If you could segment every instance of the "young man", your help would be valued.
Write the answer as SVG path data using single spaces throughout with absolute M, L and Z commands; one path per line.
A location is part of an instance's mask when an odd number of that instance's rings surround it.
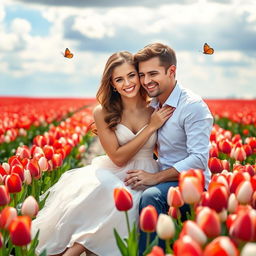
M 213 122 L 212 116 L 207 106 L 201 98 L 197 95 L 179 85 L 175 79 L 176 71 L 176 53 L 169 47 L 160 43 L 153 43 L 145 47 L 135 55 L 135 59 L 138 64 L 140 80 L 142 85 L 146 90 L 149 96 L 153 98 L 150 105 L 154 108 L 160 108 L 166 105 L 172 106 L 175 110 L 173 114 L 158 131 L 158 139 L 157 143 L 158 155 L 158 160 L 160 171 L 154 174 L 147 173 L 146 170 L 129 170 L 126 180 L 126 185 L 130 185 L 135 189 L 142 185 L 151 186 L 143 192 L 140 204 L 140 211 L 148 205 L 153 205 L 157 210 L 159 214 L 168 212 L 167 193 L 170 187 L 178 185 L 179 173 L 192 168 L 203 169 L 207 188 L 211 175 L 208 166 L 208 162 L 210 143 L 209 138 Z M 142 231 L 140 245 L 140 253 L 144 252 L 145 241 L 145 237 Z

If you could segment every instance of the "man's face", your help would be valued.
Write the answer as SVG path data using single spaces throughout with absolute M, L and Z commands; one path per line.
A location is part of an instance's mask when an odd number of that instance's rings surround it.
M 158 57 L 154 57 L 146 61 L 143 61 L 139 63 L 139 73 L 140 81 L 142 85 L 146 90 L 149 96 L 152 97 L 159 97 L 167 98 L 172 90 L 173 89 L 172 84 L 172 80 L 174 77 L 170 71 L 171 67 L 175 67 L 176 66 L 171 66 L 166 72 L 165 67 L 161 66 L 160 65 L 159 59 Z

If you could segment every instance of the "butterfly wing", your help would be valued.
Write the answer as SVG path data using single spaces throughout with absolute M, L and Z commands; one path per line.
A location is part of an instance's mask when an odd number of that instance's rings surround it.
M 214 49 L 210 47 L 206 42 L 204 45 L 204 49 L 203 53 L 206 54 L 210 54 L 210 55 L 214 53 Z
M 68 48 L 66 48 L 64 55 L 64 57 L 68 58 L 72 58 L 73 56 L 73 52 L 72 54 Z

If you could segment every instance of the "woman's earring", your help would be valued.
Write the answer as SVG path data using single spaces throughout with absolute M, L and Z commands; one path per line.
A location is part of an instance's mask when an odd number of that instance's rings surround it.
M 116 92 L 117 92 L 116 88 L 114 87 L 113 86 L 113 91 Z

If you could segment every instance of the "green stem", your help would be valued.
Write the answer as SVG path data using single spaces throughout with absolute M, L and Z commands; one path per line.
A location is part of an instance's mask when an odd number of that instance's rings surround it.
M 190 210 L 191 214 L 190 213 L 191 219 L 191 220 L 195 220 L 195 216 L 194 205 L 192 204 L 188 205 L 190 206 Z
M 14 205 L 15 209 L 17 205 L 17 194 L 15 192 L 13 195 Z
M 150 235 L 151 233 L 150 232 L 146 232 L 146 249 L 147 249 L 150 243 Z
M 166 249 L 166 253 L 173 253 L 173 252 L 170 245 L 170 239 L 166 239 L 168 240 L 165 240 Z
M 128 234 L 130 234 L 130 226 L 129 222 L 128 213 L 129 212 L 125 211 L 126 220 L 128 229 Z

